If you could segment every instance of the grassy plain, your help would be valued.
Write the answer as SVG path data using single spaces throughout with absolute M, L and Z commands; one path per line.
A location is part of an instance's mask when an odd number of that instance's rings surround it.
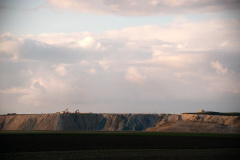
M 240 134 L 217 134 L 195 133 L 170 133 L 148 132 L 107 132 L 99 131 L 95 132 L 81 131 L 25 131 L 0 131 L 0 156 L 4 159 L 34 159 L 60 159 L 185 159 L 183 158 L 192 159 L 240 159 Z

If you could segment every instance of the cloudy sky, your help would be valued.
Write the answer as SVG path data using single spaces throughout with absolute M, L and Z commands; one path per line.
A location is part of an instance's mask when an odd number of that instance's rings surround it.
M 67 108 L 71 111 L 78 109 L 82 112 L 107 113 L 172 113 L 193 112 L 202 109 L 210 111 L 229 112 L 240 112 L 240 0 L 234 0 L 33 0 L 0 0 L 0 114 L 13 113 L 51 113 L 58 112 Z

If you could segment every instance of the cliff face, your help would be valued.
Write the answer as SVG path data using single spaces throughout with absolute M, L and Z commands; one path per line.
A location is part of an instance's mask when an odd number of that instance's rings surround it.
M 59 122 L 58 120 L 56 129 L 52 129 L 55 130 L 96 130 L 99 126 L 100 121 L 102 120 L 103 116 L 102 114 L 56 114 L 59 118 Z
M 106 114 L 103 119 L 102 119 L 100 128 L 97 128 L 101 130 L 112 131 L 120 131 L 127 130 L 138 131 L 145 130 L 150 127 L 154 127 L 156 123 L 156 121 L 158 117 L 157 115 L 147 114 Z
M 160 114 L 156 115 L 152 114 L 59 114 L 40 114 L 18 115 L 4 115 L 0 116 L 0 130 L 88 130 L 95 131 L 93 130 L 112 131 L 142 131 L 173 132 L 190 132 L 223 133 L 240 133 L 240 116 L 226 116 L 212 115 L 190 114 L 171 114 Z
M 6 115 L 0 116 L 0 130 L 56 130 L 57 126 L 57 122 L 58 123 L 60 119 L 58 114 L 30 114 L 26 115 Z
M 146 131 L 169 132 L 180 132 L 209 133 L 240 133 L 240 116 L 229 116 L 209 115 L 189 114 L 181 114 L 179 115 L 159 115 L 158 119 L 155 126 L 147 129 Z

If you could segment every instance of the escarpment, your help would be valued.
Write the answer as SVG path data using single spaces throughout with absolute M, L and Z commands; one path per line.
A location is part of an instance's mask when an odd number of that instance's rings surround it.
M 56 113 L 54 114 L 27 114 L 5 115 L 0 115 L 0 130 L 59 130 L 68 131 L 72 130 L 83 131 L 138 131 L 171 132 L 184 132 L 207 133 L 240 133 L 240 116 L 211 115 L 203 114 L 95 114 L 91 113 L 81 114 L 62 114 Z

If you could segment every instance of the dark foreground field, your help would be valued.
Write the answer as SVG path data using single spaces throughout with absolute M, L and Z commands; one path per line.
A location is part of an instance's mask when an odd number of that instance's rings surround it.
M 178 133 L 174 134 L 158 133 L 136 132 L 92 132 L 90 133 L 84 132 L 15 132 L 0 132 L 0 159 L 240 159 L 240 135 L 212 134 L 180 134 Z

